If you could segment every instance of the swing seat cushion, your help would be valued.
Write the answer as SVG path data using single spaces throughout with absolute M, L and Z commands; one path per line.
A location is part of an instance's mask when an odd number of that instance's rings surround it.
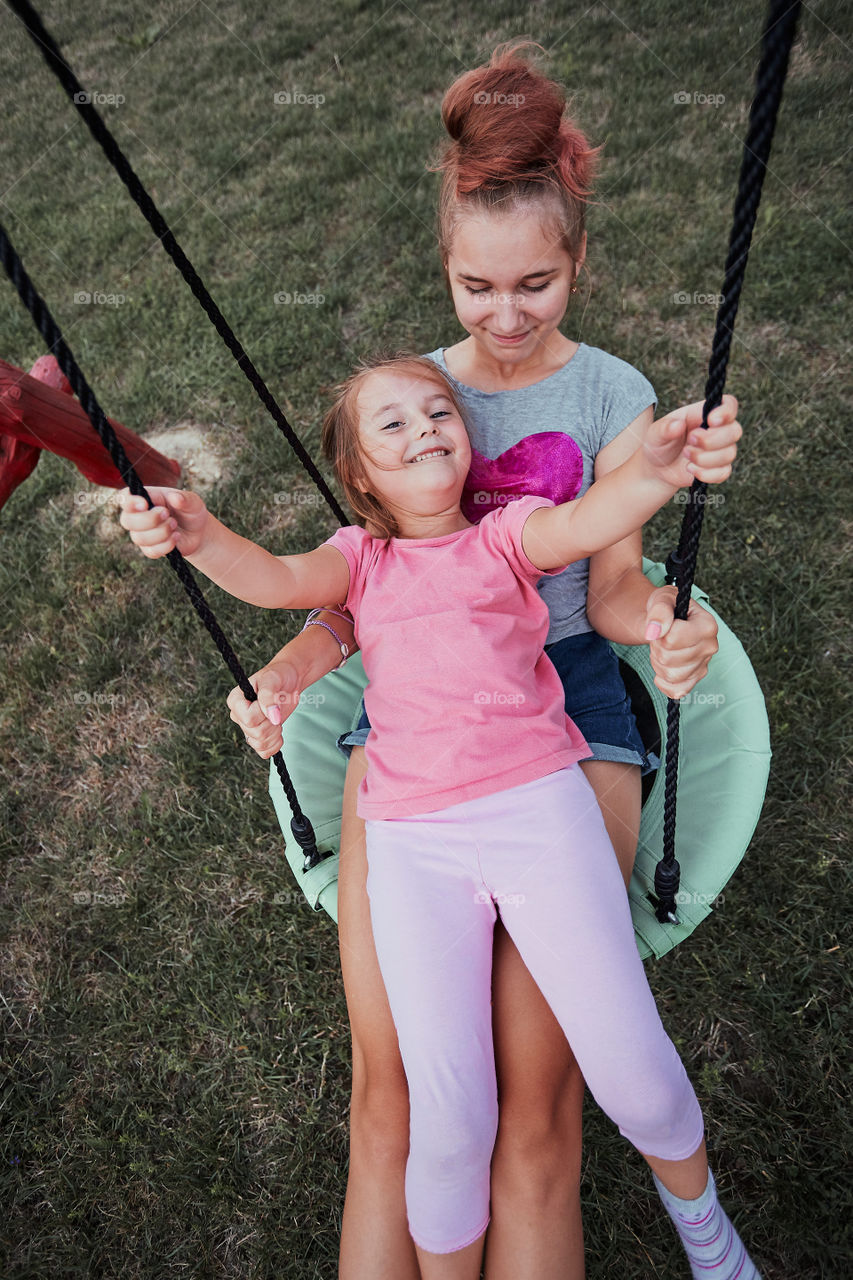
M 704 679 L 682 703 L 679 751 L 676 853 L 682 871 L 677 903 L 678 924 L 658 923 L 649 896 L 653 891 L 654 870 L 663 850 L 664 769 L 659 769 L 643 806 L 637 858 L 628 893 L 640 956 L 662 956 L 686 938 L 710 913 L 745 852 L 758 821 L 769 772 L 769 729 L 764 701 L 754 673 L 740 642 L 711 607 L 704 592 L 694 587 L 693 595 L 717 618 L 719 648 Z M 337 877 L 342 797 L 347 761 L 336 745 L 337 737 L 356 728 L 366 677 L 358 653 L 341 670 L 332 672 L 309 688 L 284 726 L 284 755 L 302 807 L 314 826 L 318 848 L 331 854 L 306 874 L 302 871 L 303 852 L 290 833 L 290 812 L 275 766 L 270 771 L 270 792 L 285 839 L 285 854 L 297 881 L 311 905 L 337 919 Z M 655 686 L 647 646 L 612 646 L 619 657 L 638 674 L 656 719 L 661 745 L 665 749 L 667 699 Z M 644 560 L 645 574 L 655 587 L 665 581 L 665 566 Z

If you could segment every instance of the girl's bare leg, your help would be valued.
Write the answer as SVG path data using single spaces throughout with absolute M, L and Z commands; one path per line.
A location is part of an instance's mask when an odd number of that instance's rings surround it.
M 704 1191 L 708 1180 L 709 1168 L 704 1140 L 699 1148 L 688 1158 L 678 1161 L 665 1160 L 647 1155 L 643 1157 L 666 1188 L 681 1199 L 690 1200 L 699 1198 Z
M 484 1240 L 486 1236 L 482 1236 L 471 1244 L 462 1249 L 446 1254 L 429 1253 L 417 1247 L 417 1255 L 420 1265 L 422 1280 L 480 1280 Z
M 493 968 L 493 1020 L 499 1092 L 499 1125 L 491 1172 L 491 1222 L 487 1233 L 485 1275 L 488 1280 L 584 1280 L 583 1233 L 579 1195 L 584 1081 L 563 1033 L 502 924 L 496 926 Z
M 364 748 L 353 748 L 347 772 L 344 794 L 338 889 L 340 955 L 352 1035 L 353 1079 L 350 1121 L 350 1162 L 340 1244 L 339 1280 L 421 1280 L 415 1250 L 409 1233 L 405 1205 L 404 1180 L 409 1140 L 409 1110 L 408 1091 L 395 1030 L 374 947 L 366 885 L 367 872 L 364 823 L 355 813 L 356 792 L 366 769 Z
M 581 767 L 594 791 L 627 888 L 636 856 L 641 812 L 641 773 L 640 766 L 610 761 L 590 760 L 581 763 Z

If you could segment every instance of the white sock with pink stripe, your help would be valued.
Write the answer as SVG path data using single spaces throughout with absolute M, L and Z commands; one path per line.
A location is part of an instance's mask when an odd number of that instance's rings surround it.
M 702 1195 L 695 1200 L 683 1200 L 674 1195 L 653 1175 L 661 1200 L 674 1223 L 689 1259 L 694 1280 L 761 1280 L 759 1272 L 749 1257 L 742 1242 L 729 1219 L 719 1204 L 713 1177 L 709 1170 L 707 1186 Z

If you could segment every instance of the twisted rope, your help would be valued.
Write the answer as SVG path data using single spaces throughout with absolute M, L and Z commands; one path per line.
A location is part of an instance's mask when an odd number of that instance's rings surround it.
M 717 314 L 703 407 L 702 427 L 707 429 L 707 417 L 722 399 L 733 332 L 761 193 L 801 5 L 800 0 L 771 0 L 763 36 L 762 49 L 735 203 L 721 301 Z M 656 916 L 662 922 L 676 922 L 675 899 L 680 880 L 680 867 L 675 858 L 676 803 L 680 715 L 679 702 L 669 699 L 667 704 L 663 856 L 655 869 Z M 697 480 L 690 487 L 677 551 L 667 561 L 669 580 L 677 583 L 675 618 L 686 619 L 692 590 L 705 505 L 706 484 Z
M 123 447 L 44 301 L 36 290 L 4 227 L 0 223 L 0 257 L 8 275 L 49 349 L 53 354 L 125 483 L 132 493 L 145 499 L 150 509 L 154 504 L 130 462 Z M 193 606 L 247 700 L 255 701 L 257 696 L 233 649 L 221 629 L 186 561 L 175 548 L 166 558 L 177 575 Z M 292 831 L 306 855 L 306 870 L 321 860 L 311 823 L 301 809 L 292 783 L 280 752 L 274 758 L 281 782 L 293 812 Z

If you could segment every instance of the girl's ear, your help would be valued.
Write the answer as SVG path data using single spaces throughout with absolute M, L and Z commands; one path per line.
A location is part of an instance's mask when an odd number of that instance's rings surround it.
M 362 475 L 357 475 L 353 477 L 351 482 L 356 489 L 361 493 L 366 495 L 370 495 L 370 485 L 366 478 Z
M 574 259 L 575 277 L 575 283 L 579 273 L 583 266 L 585 261 L 587 248 L 587 232 L 584 230 L 578 254 Z
M 442 260 L 442 269 L 444 284 L 448 296 L 452 301 L 453 295 L 449 272 L 449 260 L 446 255 Z

